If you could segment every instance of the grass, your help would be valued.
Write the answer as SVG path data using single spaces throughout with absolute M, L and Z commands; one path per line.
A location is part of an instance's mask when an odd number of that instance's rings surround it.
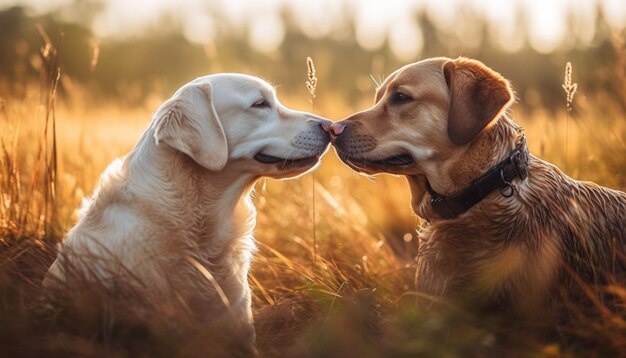
M 253 288 L 258 350 L 265 356 L 466 356 L 490 354 L 532 356 L 597 356 L 622 354 L 626 346 L 626 309 L 623 305 L 608 314 L 582 313 L 566 325 L 551 330 L 551 334 L 527 334 L 520 328 L 453 309 L 454 314 L 436 314 L 416 303 L 421 296 L 415 289 L 416 232 L 421 222 L 411 213 L 408 188 L 403 178 L 388 176 L 369 178 L 356 174 L 338 162 L 331 150 L 316 174 L 289 181 L 261 180 L 253 199 L 258 210 L 256 236 L 259 246 L 249 278 Z M 127 109 L 111 105 L 87 106 L 83 100 L 69 101 L 56 107 L 54 73 L 43 69 L 41 93 L 0 102 L 0 130 L 3 150 L 0 159 L 0 348 L 3 356 L 76 355 L 99 356 L 165 356 L 246 355 L 229 336 L 187 316 L 182 308 L 171 302 L 147 311 L 133 309 L 132 302 L 141 302 L 146 292 L 118 288 L 112 292 L 96 285 L 80 288 L 78 297 L 63 303 L 61 312 L 38 304 L 40 280 L 56 254 L 54 245 L 73 224 L 82 198 L 90 194 L 107 164 L 131 149 L 147 126 L 159 99 L 144 108 Z M 626 189 L 626 115 L 602 98 L 584 97 L 576 103 L 579 112 L 551 115 L 539 108 L 514 107 L 513 116 L 525 127 L 532 152 L 561 166 L 568 161 L 568 174 L 622 190 Z M 317 96 L 316 113 L 336 120 L 360 109 L 323 99 L 335 96 Z M 307 109 L 312 103 L 280 93 L 282 101 L 293 108 Z M 617 285 L 608 288 L 625 303 L 626 287 Z M 563 130 L 569 119 L 568 137 Z M 569 145 L 566 159 L 565 140 Z

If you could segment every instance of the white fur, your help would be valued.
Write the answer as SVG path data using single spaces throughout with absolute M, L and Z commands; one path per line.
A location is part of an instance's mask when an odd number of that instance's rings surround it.
M 255 245 L 252 237 L 256 213 L 249 195 L 257 179 L 262 176 L 281 178 L 299 175 L 314 167 L 319 161 L 297 168 L 283 168 L 275 164 L 264 164 L 252 159 L 257 152 L 288 159 L 295 159 L 314 156 L 319 158 L 327 148 L 328 138 L 320 128 L 321 118 L 306 113 L 289 110 L 280 104 L 272 87 L 258 78 L 237 74 L 219 74 L 199 78 L 185 85 L 158 109 L 150 125 L 137 145 L 124 159 L 113 162 L 104 173 L 92 197 L 84 202 L 81 218 L 63 242 L 59 256 L 50 269 L 44 281 L 47 288 L 69 279 L 68 267 L 76 268 L 91 278 L 99 280 L 118 279 L 129 273 L 144 285 L 158 292 L 184 288 L 199 295 L 193 286 L 200 270 L 194 263 L 202 264 L 219 286 L 203 298 L 206 303 L 202 309 L 204 317 L 217 317 L 229 307 L 232 314 L 252 328 L 251 298 L 247 275 Z M 252 106 L 262 98 L 268 103 L 267 107 Z M 216 294 L 220 289 L 227 299 Z

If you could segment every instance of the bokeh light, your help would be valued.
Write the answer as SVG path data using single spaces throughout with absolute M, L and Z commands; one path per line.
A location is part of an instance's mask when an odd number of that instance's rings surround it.
M 471 48 L 479 46 L 481 28 L 474 28 L 472 21 L 465 20 L 469 11 L 482 16 L 489 22 L 489 35 L 503 50 L 513 52 L 521 48 L 527 35 L 530 45 L 540 53 L 549 53 L 573 38 L 585 44 L 590 44 L 594 36 L 594 24 L 599 8 L 609 25 L 616 29 L 624 28 L 626 21 L 626 2 L 619 0 L 556 0 L 532 1 L 514 0 L 510 1 L 478 0 L 473 1 L 445 0 L 406 1 L 398 0 L 377 1 L 335 0 L 310 1 L 298 0 L 272 0 L 252 1 L 236 0 L 222 1 L 184 0 L 180 1 L 156 0 L 107 0 L 102 3 L 102 10 L 93 15 L 93 29 L 99 37 L 125 37 L 151 29 L 168 26 L 166 22 L 173 21 L 180 23 L 188 40 L 198 43 L 209 43 L 218 33 L 214 18 L 226 19 L 236 28 L 247 31 L 250 45 L 261 51 L 273 52 L 280 46 L 285 37 L 286 28 L 282 15 L 285 11 L 293 16 L 295 22 L 308 37 L 315 38 L 328 36 L 338 29 L 345 29 L 349 13 L 353 15 L 356 40 L 361 47 L 368 51 L 376 51 L 387 43 L 398 58 L 409 59 L 418 57 L 423 47 L 423 30 L 415 20 L 416 13 L 422 12 L 428 14 L 438 28 L 453 33 Z M 23 5 L 31 7 L 35 13 L 43 13 L 73 5 L 72 0 L 4 0 L 0 6 Z M 567 21 L 575 21 L 574 33 L 568 33 Z

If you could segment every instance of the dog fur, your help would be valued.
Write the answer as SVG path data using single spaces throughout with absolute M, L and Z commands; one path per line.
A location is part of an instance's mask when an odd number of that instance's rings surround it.
M 328 146 L 329 138 L 320 125 L 330 122 L 308 113 L 289 110 L 278 101 L 273 87 L 258 78 L 240 74 L 217 74 L 199 78 L 185 85 L 158 109 L 146 131 L 134 149 L 122 160 L 117 160 L 106 169 L 92 197 L 84 202 L 80 219 L 67 235 L 61 246 L 59 255 L 44 280 L 44 287 L 61 287 L 78 274 L 101 283 L 118 280 L 137 283 L 160 295 L 181 297 L 198 317 L 209 324 L 230 311 L 236 320 L 243 322 L 250 340 L 254 339 L 251 306 L 251 295 L 247 277 L 255 244 L 253 238 L 256 212 L 249 195 L 259 177 L 287 178 L 300 175 L 314 168 Z M 260 162 L 254 158 L 259 153 L 285 159 L 275 163 Z
M 552 164 L 530 155 L 527 179 L 514 179 L 515 194 L 507 198 L 496 190 L 458 217 L 447 220 L 440 217 L 431 208 L 427 182 L 438 193 L 447 196 L 461 191 L 507 156 L 514 148 L 521 129 L 506 113 L 514 98 L 510 85 L 503 77 L 480 62 L 465 58 L 433 58 L 405 66 L 391 74 L 378 89 L 374 106 L 328 127 L 337 155 L 352 169 L 369 174 L 388 173 L 406 175 L 412 194 L 412 207 L 415 213 L 429 222 L 419 233 L 417 285 L 419 290 L 434 296 L 459 300 L 477 307 L 496 307 L 523 317 L 536 317 L 550 300 L 564 290 L 570 295 L 578 295 L 586 285 L 605 284 L 617 279 L 624 283 L 626 264 L 626 194 L 590 183 L 573 180 Z M 410 155 L 411 163 L 398 163 L 392 159 L 402 155 Z

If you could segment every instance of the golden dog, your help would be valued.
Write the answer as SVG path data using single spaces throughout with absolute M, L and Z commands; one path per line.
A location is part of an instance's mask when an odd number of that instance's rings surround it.
M 308 113 L 291 110 L 280 103 L 272 86 L 260 79 L 249 75 L 227 73 L 200 77 L 183 86 L 157 110 L 151 123 L 135 148 L 122 160 L 117 160 L 106 170 L 96 191 L 84 204 L 81 217 L 62 243 L 58 257 L 45 277 L 44 285 L 49 290 L 66 290 L 73 281 L 88 281 L 115 287 L 125 284 L 141 287 L 152 294 L 156 302 L 170 300 L 184 303 L 197 318 L 209 325 L 230 314 L 236 323 L 242 323 L 245 338 L 252 348 L 255 337 L 251 305 L 252 297 L 248 281 L 248 273 L 255 247 L 253 236 L 256 219 L 256 211 L 251 200 L 251 191 L 260 177 L 287 178 L 295 177 L 315 168 L 328 147 L 329 138 L 320 125 L 328 126 L 330 121 Z M 155 303 L 145 296 L 143 301 Z
M 374 106 L 326 127 L 337 154 L 352 169 L 369 174 L 388 173 L 405 175 L 411 188 L 413 211 L 430 223 L 420 233 L 417 280 L 419 290 L 436 296 L 463 300 L 479 307 L 497 307 L 522 315 L 539 311 L 558 287 L 565 287 L 576 294 L 583 284 L 603 284 L 625 272 L 624 249 L 626 242 L 626 193 L 571 179 L 553 165 L 528 153 L 523 130 L 505 113 L 514 100 L 510 85 L 503 77 L 480 62 L 465 58 L 432 58 L 402 67 L 388 77 L 377 91 Z

